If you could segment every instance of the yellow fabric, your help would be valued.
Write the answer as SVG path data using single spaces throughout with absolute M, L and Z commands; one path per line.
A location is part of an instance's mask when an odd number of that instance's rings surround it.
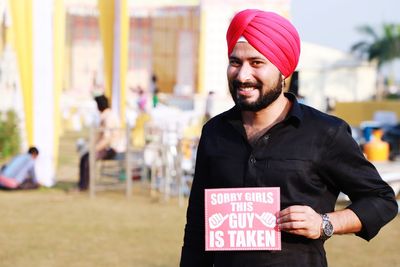
M 143 148 L 145 145 L 145 124 L 151 120 L 151 116 L 150 115 L 146 113 L 142 113 L 137 117 L 135 126 L 132 130 L 132 143 L 134 148 Z
M 128 5 L 127 0 L 120 0 L 120 17 L 121 21 L 120 23 L 121 27 L 120 32 L 121 36 L 120 51 L 120 86 L 121 84 L 120 93 L 120 116 L 122 125 L 125 126 L 126 122 L 125 118 L 126 110 L 126 83 L 128 67 L 128 53 L 129 31 L 129 20 Z
M 104 66 L 104 75 L 105 91 L 105 95 L 111 100 L 112 80 L 112 76 L 113 54 L 113 43 L 114 37 L 113 39 L 114 19 L 114 1 L 106 0 L 98 0 L 99 16 L 99 21 L 101 37 L 102 42 L 103 46 Z
M 128 65 L 128 55 L 129 21 L 128 7 L 127 0 L 98 0 L 100 32 L 103 46 L 104 62 L 105 95 L 111 100 L 113 94 L 112 90 L 120 90 L 120 116 L 122 125 L 125 125 L 126 93 L 126 81 Z M 119 48 L 120 54 L 118 54 L 120 67 L 119 77 L 120 81 L 120 88 L 112 88 L 113 78 L 114 36 L 114 27 L 116 16 L 115 17 L 116 1 L 119 1 L 120 5 L 119 13 L 120 25 L 120 46 Z
M 33 119 L 33 68 L 32 70 L 33 61 L 32 26 L 32 0 L 9 0 L 12 18 L 12 35 L 14 38 L 14 47 L 16 52 L 19 72 L 20 82 L 22 90 L 25 118 L 25 127 L 28 145 L 33 145 L 34 138 Z
M 205 77 L 204 72 L 205 65 L 204 67 L 205 49 L 205 31 L 200 31 L 199 42 L 198 64 L 198 80 L 197 93 L 205 93 L 204 82 Z M 206 15 L 204 9 L 201 9 L 200 18 L 200 29 L 205 29 L 206 25 Z
M 60 100 L 63 84 L 64 65 L 65 45 L 65 30 L 66 24 L 65 5 L 64 0 L 58 0 L 54 2 L 54 41 L 54 103 L 54 158 L 57 159 L 59 150 L 59 137 L 62 130 L 61 127 Z

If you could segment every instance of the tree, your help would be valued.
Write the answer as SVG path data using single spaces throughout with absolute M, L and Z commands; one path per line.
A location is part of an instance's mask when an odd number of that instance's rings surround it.
M 391 64 L 392 70 L 388 80 L 390 86 L 395 81 L 394 66 L 394 60 L 400 58 L 400 24 L 383 24 L 380 33 L 376 32 L 371 26 L 365 25 L 358 28 L 359 32 L 367 36 L 368 40 L 358 42 L 351 47 L 351 51 L 357 55 L 370 61 L 376 61 L 378 66 L 378 77 L 383 77 L 383 75 L 379 75 L 382 65 L 387 64 Z M 383 83 L 383 79 L 379 78 L 378 79 L 377 91 L 376 98 L 381 99 L 385 91 Z
M 383 65 L 382 64 L 390 62 L 397 58 L 400 58 L 400 24 L 383 24 L 382 33 L 378 34 L 371 26 L 365 25 L 358 28 L 360 32 L 369 37 L 369 40 L 365 41 L 361 41 L 355 44 L 351 47 L 351 51 L 357 54 L 362 57 L 366 57 L 370 61 L 376 60 L 379 68 Z
M 19 153 L 20 145 L 20 139 L 17 114 L 13 111 L 8 111 L 4 114 L 0 112 L 0 162 L 4 161 L 4 160 L 13 155 Z

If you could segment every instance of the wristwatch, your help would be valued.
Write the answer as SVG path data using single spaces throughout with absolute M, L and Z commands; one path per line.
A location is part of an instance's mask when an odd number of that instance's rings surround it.
M 326 240 L 332 236 L 334 232 L 333 226 L 329 219 L 329 216 L 326 214 L 321 214 L 322 220 L 321 228 L 321 232 L 320 239 L 325 241 Z

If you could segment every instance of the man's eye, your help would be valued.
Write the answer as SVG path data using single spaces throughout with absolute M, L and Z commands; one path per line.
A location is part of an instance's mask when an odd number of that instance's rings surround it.
M 230 65 L 233 66 L 239 66 L 240 64 L 241 63 L 237 60 L 230 60 Z
M 261 61 L 253 61 L 252 64 L 254 66 L 259 66 L 263 64 L 263 62 Z

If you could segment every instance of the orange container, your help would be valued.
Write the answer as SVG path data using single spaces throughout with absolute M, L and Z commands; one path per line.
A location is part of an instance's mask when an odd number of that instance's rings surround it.
M 389 145 L 386 141 L 382 141 L 383 131 L 381 130 L 376 130 L 374 131 L 373 131 L 371 140 L 366 144 L 364 146 L 364 153 L 369 161 L 384 161 L 388 160 L 389 156 Z

